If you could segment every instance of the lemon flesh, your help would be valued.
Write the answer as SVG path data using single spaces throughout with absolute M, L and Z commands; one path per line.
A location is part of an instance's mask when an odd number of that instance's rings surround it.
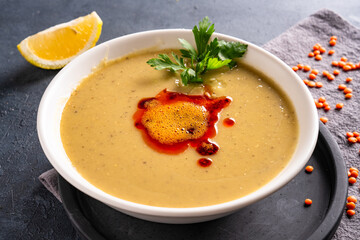
M 74 58 L 94 46 L 98 40 L 100 36 L 102 28 L 102 21 L 95 11 L 90 14 L 79 18 L 78 18 L 66 23 L 63 23 L 47 29 L 36 34 L 28 37 L 22 41 L 17 45 L 18 49 L 25 59 L 35 66 L 46 69 L 57 69 L 61 68 L 71 61 Z

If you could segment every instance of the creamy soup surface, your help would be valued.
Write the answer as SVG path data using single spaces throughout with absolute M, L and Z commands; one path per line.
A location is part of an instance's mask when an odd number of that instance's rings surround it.
M 204 94 L 204 87 L 200 85 L 183 87 L 179 82 L 179 75 L 164 70 L 159 71 L 152 68 L 145 62 L 161 53 L 171 53 L 172 50 L 159 51 L 154 50 L 135 54 L 103 64 L 81 82 L 71 95 L 63 111 L 61 122 L 61 136 L 64 148 L 73 165 L 82 176 L 92 184 L 105 192 L 122 199 L 151 206 L 172 207 L 196 207 L 217 204 L 236 199 L 252 192 L 263 186 L 276 176 L 288 163 L 295 149 L 298 139 L 298 127 L 297 118 L 293 107 L 286 96 L 270 79 L 246 65 L 240 64 L 231 70 L 224 68 L 205 75 L 204 80 L 210 87 L 213 97 L 228 96 L 232 98 L 231 104 L 222 110 L 217 126 L 217 135 L 211 139 L 221 147 L 218 152 L 210 157 L 213 163 L 208 167 L 200 167 L 197 160 L 203 157 L 191 147 L 179 154 L 166 154 L 157 152 L 146 144 L 140 131 L 134 125 L 133 115 L 137 109 L 138 102 L 143 98 L 154 97 L 164 89 L 195 95 Z M 233 118 L 237 122 L 232 127 L 224 126 L 223 121 L 227 118 Z

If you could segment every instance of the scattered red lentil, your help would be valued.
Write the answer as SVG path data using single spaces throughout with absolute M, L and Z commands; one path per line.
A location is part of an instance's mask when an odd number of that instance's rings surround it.
M 347 93 L 345 96 L 346 99 L 348 99 L 352 98 L 352 94 L 351 93 Z
M 315 60 L 319 61 L 322 60 L 322 56 L 320 55 L 316 55 L 315 58 Z
M 348 142 L 352 143 L 356 143 L 357 141 L 358 140 L 354 137 L 349 137 L 348 140 Z
M 351 132 L 347 132 L 346 135 L 349 139 L 349 137 L 354 137 L 353 133 Z M 351 170 L 350 169 L 350 171 L 351 171 Z
M 347 201 L 350 202 L 356 203 L 357 202 L 357 198 L 354 196 L 348 196 Z
M 315 82 L 311 81 L 309 81 L 307 85 L 310 87 L 315 87 L 316 86 Z
M 352 80 L 351 76 L 350 78 L 349 76 L 347 79 L 346 77 L 346 82 L 351 82 Z
M 310 82 L 309 81 L 308 79 L 304 79 L 303 81 L 306 85 Z
M 355 177 L 350 177 L 348 181 L 349 181 L 350 184 L 355 184 L 357 180 L 356 179 Z
M 318 101 L 322 103 L 325 103 L 326 102 L 326 98 L 324 97 L 319 97 Z
M 321 120 L 324 124 L 328 122 L 328 118 L 324 117 L 321 117 L 320 120 L 320 122 Z
M 311 72 L 313 74 L 318 75 L 319 71 L 316 69 L 312 69 Z
M 348 216 L 352 216 L 356 214 L 355 210 L 347 210 L 347 214 Z
M 326 49 L 324 47 L 320 47 L 319 50 L 321 54 L 326 52 Z
M 343 92 L 346 94 L 348 93 L 352 93 L 352 89 L 350 88 L 348 88 L 346 87 Z
M 341 57 L 341 59 L 340 60 L 344 62 L 347 62 L 348 59 L 345 57 Z
M 350 210 L 351 210 L 355 209 L 356 206 L 354 202 L 349 202 L 346 204 L 346 208 Z
M 332 74 L 328 74 L 327 77 L 327 79 L 331 81 L 335 79 L 335 76 Z
M 353 136 L 355 137 L 359 137 L 360 135 L 360 133 L 356 132 L 353 132 Z
M 305 201 L 304 201 L 307 206 L 308 204 L 308 206 L 312 204 L 312 200 L 310 199 L 305 199 Z
M 315 85 L 315 87 L 319 88 L 323 87 L 323 84 L 320 82 L 316 82 Z
M 316 50 L 314 51 L 313 52 L 315 56 L 316 56 L 320 54 L 320 50 Z
M 312 52 L 311 51 L 308 55 L 308 57 L 314 57 L 316 55 Z
M 335 75 L 336 76 L 340 74 L 340 71 L 336 69 L 333 71 L 334 76 Z
M 336 42 L 337 38 L 336 36 L 332 36 L 331 35 L 330 40 L 335 40 Z
M 340 84 L 339 86 L 338 84 L 338 89 L 341 90 L 345 90 L 346 89 L 346 85 L 344 84 Z
M 323 108 L 324 106 L 323 107 L 323 103 L 319 102 L 316 102 L 315 104 L 317 108 Z
M 299 70 L 300 69 L 296 66 L 293 66 L 292 68 L 295 72 Z
M 336 105 L 336 109 L 342 109 L 344 105 L 343 103 L 337 103 Z
M 328 106 L 324 106 L 324 109 L 325 111 L 329 111 L 331 108 L 329 105 Z
M 332 66 L 338 66 L 338 62 L 336 61 L 332 61 Z
M 355 171 L 358 172 L 360 171 L 356 168 L 352 167 L 348 170 L 351 172 Z
M 346 71 L 348 71 L 352 69 L 351 67 L 352 66 L 347 65 L 343 66 L 343 70 Z
M 316 75 L 312 73 L 309 74 L 309 79 L 313 80 L 316 79 Z
M 335 52 L 335 50 L 331 49 L 333 50 L 329 50 L 328 54 L 331 55 L 333 55 Z
M 331 46 L 335 46 L 336 45 L 336 41 L 337 40 L 333 39 L 329 41 L 329 43 Z
M 303 69 L 305 72 L 312 70 L 310 69 L 312 68 L 308 65 L 305 65 Z
M 343 61 L 339 61 L 338 64 L 339 67 L 344 67 L 346 63 Z
M 352 174 L 349 176 L 356 178 L 360 175 L 359 174 L 357 171 L 353 171 L 349 173 Z
M 328 71 L 324 71 L 322 72 L 323 76 L 325 76 L 329 75 L 329 72 Z
M 306 171 L 306 172 L 310 173 L 314 170 L 313 166 L 308 165 L 308 167 L 307 165 L 305 169 Z
M 297 66 L 299 70 L 302 70 L 304 67 L 304 65 L 302 64 L 298 64 Z

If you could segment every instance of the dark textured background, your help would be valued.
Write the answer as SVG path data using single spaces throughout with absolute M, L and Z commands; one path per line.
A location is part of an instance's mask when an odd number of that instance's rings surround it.
M 0 53 L 0 196 L 0 239 L 78 239 L 60 203 L 40 183 L 37 178 L 43 172 L 52 168 L 41 149 L 36 132 L 36 117 L 38 105 L 45 89 L 57 71 L 44 70 L 34 67 L 25 61 L 16 49 L 16 45 L 26 37 L 51 26 L 85 15 L 95 10 L 104 22 L 102 34 L 98 43 L 126 34 L 145 30 L 169 28 L 190 28 L 206 15 L 215 23 L 218 32 L 232 35 L 260 45 L 264 44 L 277 36 L 299 21 L 322 8 L 326 7 L 338 13 L 355 26 L 360 27 L 360 4 L 359 0 L 337 1 L 309 1 L 239 1 L 235 0 L 225 1 L 202 0 L 140 1 L 94 1 L 49 1 L 45 0 L 29 1 L 24 0 L 10 1 L 2 0 L 0 4 Z M 359 161 L 359 157 L 356 153 L 360 147 L 343 145 L 342 149 L 346 162 L 349 158 L 353 162 Z M 339 125 L 344 125 L 358 119 L 357 109 L 353 113 Z M 359 226 L 359 217 L 351 219 L 344 218 L 345 224 Z M 348 189 L 353 194 L 360 195 L 356 187 L 352 187 Z M 338 237 L 338 239 L 355 239 L 350 233 L 346 238 Z M 344 143 L 344 139 L 339 136 L 335 139 L 340 143 Z M 351 131 L 356 130 L 360 131 L 360 126 L 352 126 Z M 336 128 L 330 122 L 329 127 Z M 360 101 L 357 96 L 353 101 Z

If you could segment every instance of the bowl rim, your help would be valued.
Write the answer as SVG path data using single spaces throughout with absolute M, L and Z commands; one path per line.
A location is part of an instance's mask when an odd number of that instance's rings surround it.
M 313 135 L 305 156 L 303 163 L 285 175 L 287 177 L 273 186 L 267 186 L 272 182 L 274 178 L 257 190 L 237 199 L 226 202 L 207 206 L 182 208 L 150 206 L 121 199 L 113 196 L 95 187 L 100 191 L 95 191 L 79 183 L 75 178 L 65 171 L 61 165 L 56 161 L 56 157 L 50 148 L 46 140 L 46 129 L 44 124 L 48 119 L 45 109 L 50 92 L 53 91 L 56 82 L 60 80 L 62 76 L 71 66 L 76 64 L 98 49 L 101 48 L 107 49 L 107 45 L 115 44 L 117 42 L 128 38 L 141 37 L 160 34 L 169 33 L 189 34 L 192 30 L 180 28 L 178 29 L 163 29 L 143 31 L 122 36 L 106 41 L 94 47 L 78 56 L 62 69 L 57 74 L 52 80 L 46 89 L 41 99 L 38 110 L 37 119 L 37 130 L 40 143 L 43 150 L 47 158 L 52 165 L 63 178 L 78 189 L 88 195 L 115 208 L 136 213 L 155 216 L 174 217 L 197 217 L 220 214 L 226 212 L 231 212 L 248 205 L 265 197 L 278 190 L 285 185 L 299 173 L 310 157 L 315 148 L 317 140 L 319 128 L 319 123 L 315 106 L 309 109 L 313 124 L 312 129 Z M 313 101 L 311 94 L 302 82 L 300 78 L 290 67 L 277 57 L 264 49 L 256 45 L 241 39 L 227 35 L 215 32 L 212 37 L 223 38 L 248 44 L 249 48 L 253 48 L 269 57 L 278 64 L 285 68 L 293 77 L 299 80 L 298 86 L 307 91 L 303 91 L 308 101 Z M 267 185 L 266 189 L 259 192 L 263 188 Z

